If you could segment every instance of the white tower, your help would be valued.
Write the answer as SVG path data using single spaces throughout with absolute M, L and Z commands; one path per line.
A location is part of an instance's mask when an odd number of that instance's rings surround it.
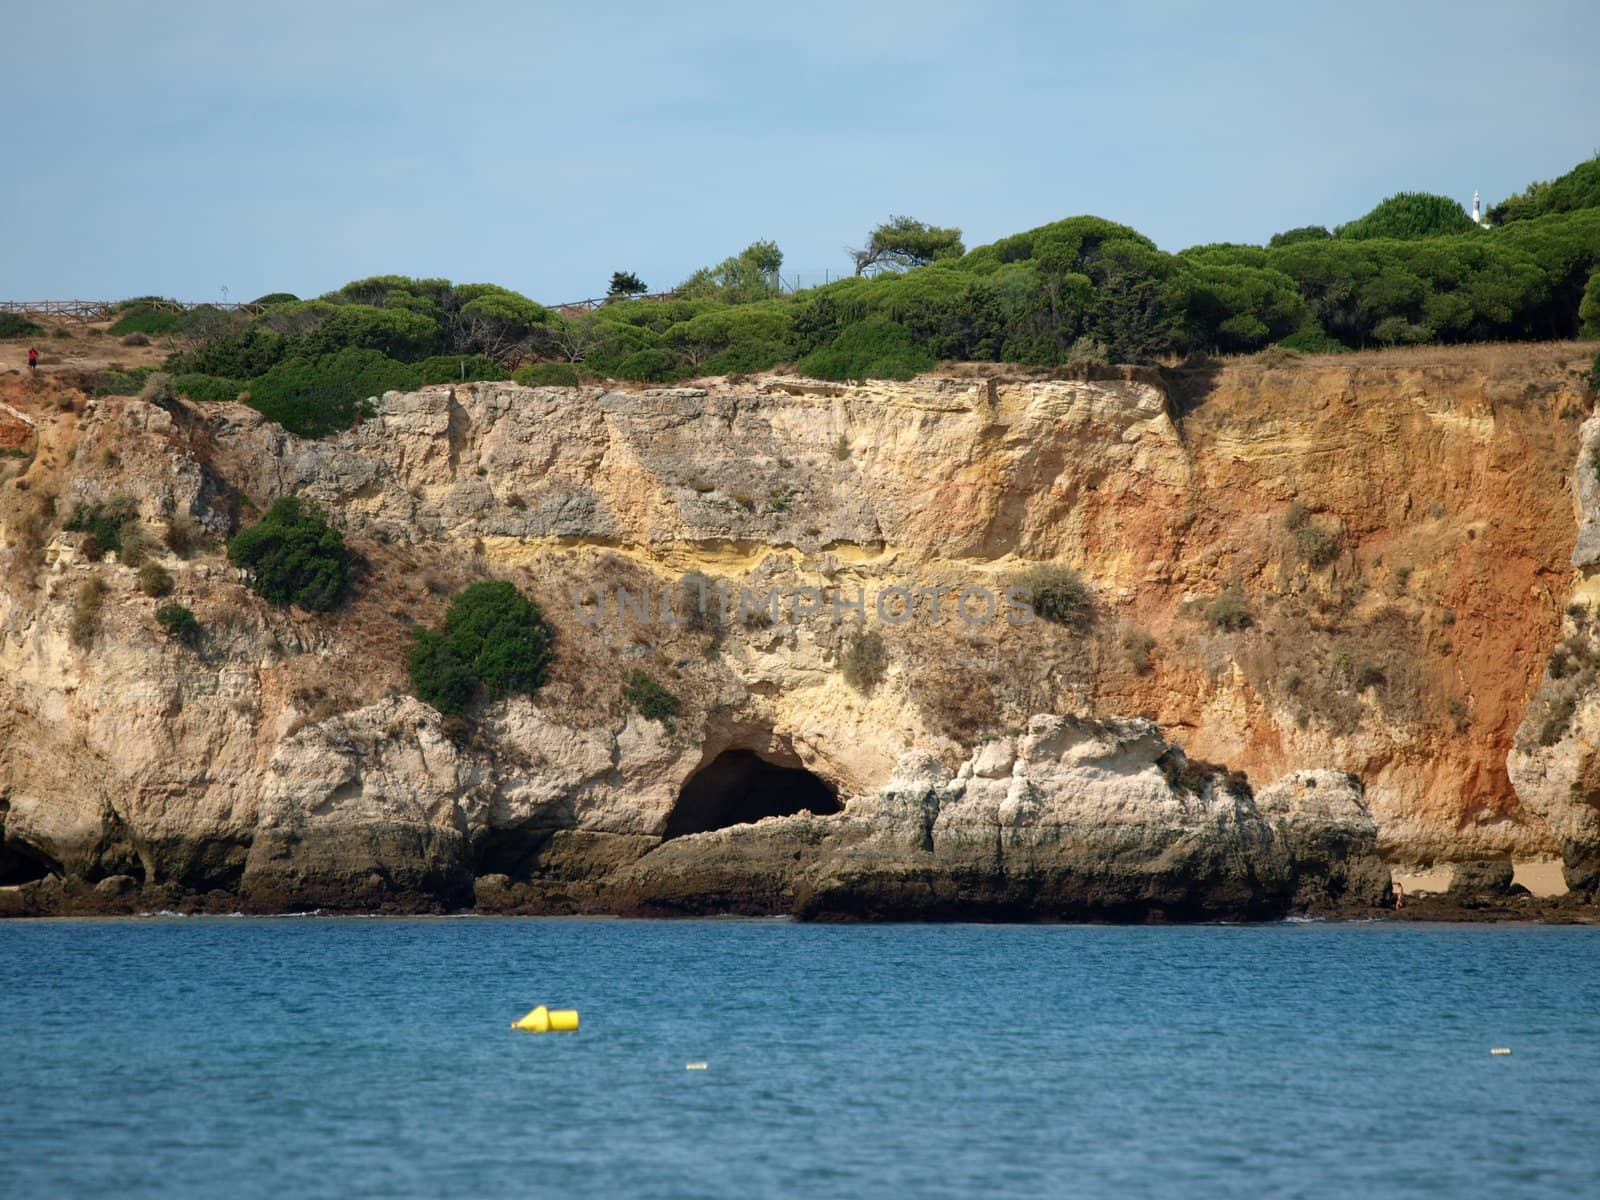
M 1483 226 L 1485 223 L 1480 210 L 1480 201 L 1479 194 L 1475 189 L 1473 198 L 1471 218 L 1476 225 Z

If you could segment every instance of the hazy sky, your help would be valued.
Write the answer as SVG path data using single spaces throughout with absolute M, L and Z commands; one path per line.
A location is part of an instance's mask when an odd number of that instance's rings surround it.
M 0 247 L 0 298 L 110 298 L 154 292 L 191 300 L 319 293 L 355 277 L 387 272 L 504 283 L 548 303 L 601 294 L 612 270 L 631 269 L 659 289 L 761 237 L 781 244 L 786 275 L 848 270 L 843 249 L 892 212 L 962 227 L 969 247 L 1064 216 L 1091 212 L 1135 226 L 1168 250 L 1208 241 L 1262 241 L 1281 228 L 1351 219 L 1397 189 L 1494 199 L 1565 170 L 1600 147 L 1600 4 L 1594 0 L 1428 3 L 1119 3 L 757 2 L 731 3 L 287 2 L 142 4 L 7 0 L 0 14 L 4 234 Z

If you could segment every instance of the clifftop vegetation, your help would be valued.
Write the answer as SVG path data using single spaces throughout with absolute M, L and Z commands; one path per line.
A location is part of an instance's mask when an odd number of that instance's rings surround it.
M 893 216 L 850 253 L 858 274 L 823 287 L 784 294 L 779 246 L 761 241 L 684 279 L 670 300 L 632 298 L 644 283 L 628 271 L 614 274 L 607 302 L 592 312 L 556 313 L 500 286 L 386 276 L 358 281 L 313 301 L 275 293 L 257 316 L 206 309 L 180 316 L 127 303 L 122 324 L 173 339 L 169 364 L 178 392 L 197 400 L 242 398 L 292 430 L 313 436 L 350 425 L 365 398 L 385 390 L 462 379 L 516 378 L 535 384 L 585 377 L 655 382 L 769 369 L 784 363 L 823 378 L 908 378 L 942 360 L 1003 361 L 1048 366 L 1081 361 L 1146 362 L 1193 353 L 1247 354 L 1272 345 L 1321 353 L 1379 345 L 1600 337 L 1600 161 L 1599 157 L 1495 205 L 1482 229 L 1448 197 L 1402 192 L 1335 230 L 1310 225 L 1275 235 L 1266 246 L 1215 243 L 1168 254 L 1130 227 L 1092 216 L 1070 217 L 965 252 L 958 230 Z

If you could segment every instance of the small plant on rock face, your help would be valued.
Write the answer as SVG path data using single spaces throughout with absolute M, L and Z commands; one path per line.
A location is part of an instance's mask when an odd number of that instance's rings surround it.
M 156 618 L 171 639 L 191 647 L 197 645 L 201 632 L 201 628 L 192 611 L 182 604 L 170 603 L 157 608 Z
M 100 614 L 107 587 L 97 578 L 90 578 L 80 585 L 75 596 L 72 620 L 69 631 L 72 642 L 81 647 L 86 647 L 92 643 L 99 626 Z
M 126 566 L 137 568 L 143 565 L 148 557 L 156 552 L 158 547 L 142 521 L 136 517 L 122 524 L 118 532 L 118 560 Z
M 1294 538 L 1297 551 L 1309 567 L 1318 568 L 1328 565 L 1338 556 L 1339 542 L 1337 536 L 1318 525 L 1307 521 L 1295 529 Z
M 201 531 L 198 525 L 190 515 L 181 513 L 176 515 L 169 521 L 162 539 L 168 550 L 180 557 L 187 559 L 200 547 Z
M 1243 596 L 1236 590 L 1230 589 L 1214 598 L 1206 607 L 1205 614 L 1207 619 L 1214 628 L 1229 632 L 1239 632 L 1249 627 L 1253 620 Z
M 140 589 L 149 597 L 164 597 L 172 592 L 174 584 L 171 574 L 158 563 L 152 560 L 144 562 L 139 569 L 138 576 Z
M 876 630 L 869 629 L 853 634 L 846 642 L 839 656 L 840 668 L 847 683 L 858 690 L 867 691 L 880 682 L 885 675 L 888 663 L 887 649 L 882 634 Z
M 626 679 L 623 690 L 624 697 L 635 710 L 648 719 L 659 721 L 671 730 L 673 717 L 678 713 L 680 706 L 678 698 L 646 672 L 635 670 Z
M 1154 652 L 1157 644 L 1155 639 L 1147 630 L 1135 629 L 1126 633 L 1121 641 L 1129 665 L 1136 674 L 1144 675 L 1150 672 L 1154 664 Z
M 173 376 L 165 372 L 156 372 L 147 377 L 139 394 L 139 399 L 160 405 L 169 405 L 175 403 L 177 398 L 175 383 Z
M 1538 734 L 1538 742 L 1541 747 L 1550 747 L 1563 739 L 1566 735 L 1576 710 L 1576 697 L 1574 693 L 1568 692 L 1548 702 L 1545 717 Z
M 122 531 L 136 516 L 134 503 L 127 498 L 88 504 L 79 503 L 63 528 L 68 531 L 86 533 L 84 552 L 92 560 L 98 560 L 107 552 L 120 551 L 122 543 Z
M 1088 586 L 1077 571 L 1067 567 L 1043 564 L 1028 573 L 1021 582 L 1036 616 L 1079 634 L 1085 633 L 1094 621 L 1093 597 Z

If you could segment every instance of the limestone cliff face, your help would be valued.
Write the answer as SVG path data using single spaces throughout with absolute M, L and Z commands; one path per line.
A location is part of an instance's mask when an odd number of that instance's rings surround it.
M 6 399 L 37 425 L 38 451 L 0 486 L 7 572 L 0 596 L 0 882 L 14 911 L 142 890 L 260 908 L 404 904 L 699 910 L 716 906 L 831 912 L 1253 913 L 1375 899 L 1388 883 L 1373 846 L 1392 864 L 1590 854 L 1596 830 L 1505 765 L 1569 603 L 1581 350 L 1547 348 L 1378 358 L 1052 380 L 980 374 L 846 387 L 784 377 L 652 391 L 530 389 L 494 383 L 384 396 L 357 430 L 318 443 L 299 440 L 240 406 L 166 410 L 123 398 L 62 407 L 22 392 Z M 489 705 L 462 731 L 403 693 L 409 627 L 437 621 L 455 589 L 485 575 L 511 579 L 537 598 L 559 632 L 554 677 L 537 696 Z M 245 512 L 293 491 L 323 504 L 365 560 L 347 609 L 324 619 L 265 606 L 224 562 L 217 539 Z M 200 544 L 190 558 L 157 551 L 207 633 L 194 650 L 165 638 L 130 566 L 89 562 L 61 523 L 76 504 L 131 496 L 152 536 L 192 523 Z M 839 797 L 838 815 L 799 815 L 662 839 L 695 772 L 738 749 L 816 776 Z M 1093 587 L 1095 616 L 1087 633 L 1005 619 L 1004 591 L 1039 561 L 1076 566 Z M 681 620 L 687 575 L 779 601 L 776 613 Z M 671 729 L 628 708 L 619 681 L 647 669 L 683 702 Z M 845 681 L 858 595 L 883 642 L 881 679 Z M 94 621 L 73 620 L 87 580 L 107 587 Z
M 1580 451 L 1572 468 L 1571 489 L 1578 533 L 1570 561 L 1574 570 L 1569 603 L 1562 617 L 1561 639 L 1549 655 L 1534 701 L 1528 708 L 1509 757 L 1509 771 L 1518 793 L 1530 811 L 1538 814 L 1562 849 L 1568 886 L 1577 891 L 1595 895 L 1600 888 L 1600 622 L 1600 480 L 1600 416 L 1591 416 L 1580 428 Z

